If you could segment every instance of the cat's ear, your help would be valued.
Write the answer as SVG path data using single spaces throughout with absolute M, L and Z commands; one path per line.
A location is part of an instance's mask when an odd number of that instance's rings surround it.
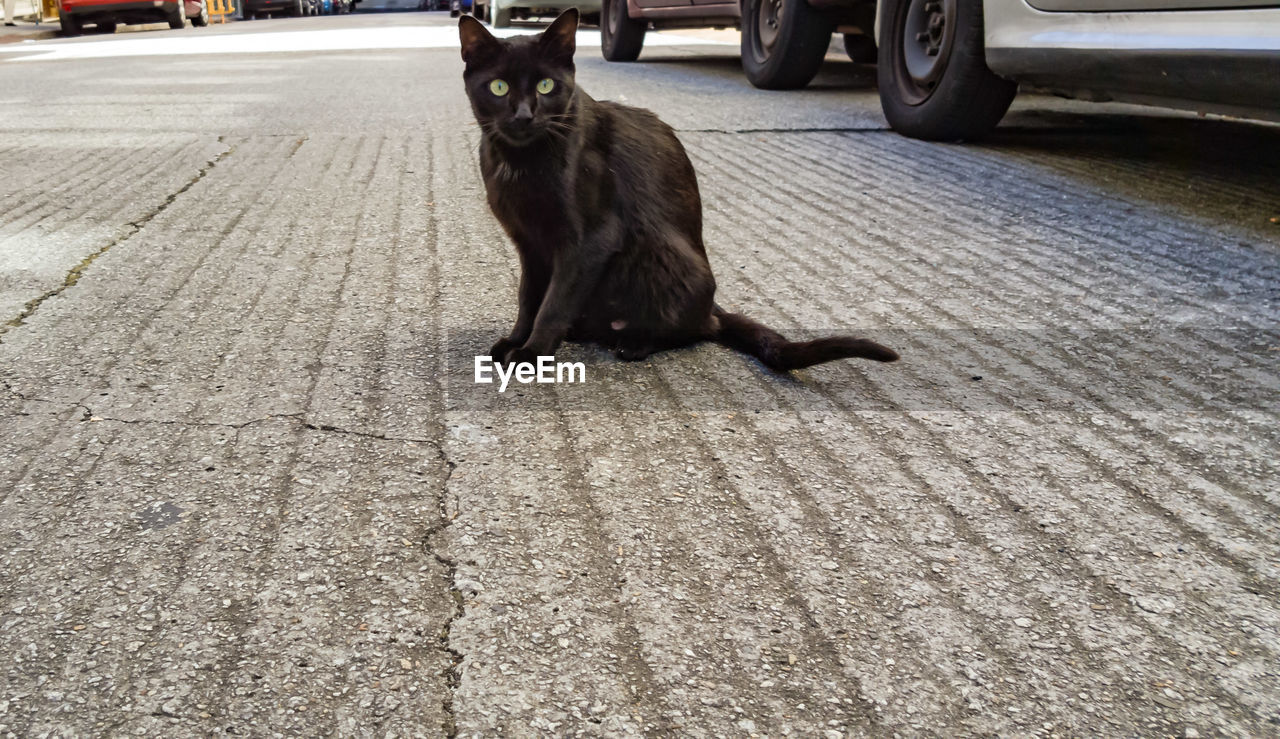
M 476 63 L 501 50 L 501 44 L 484 26 L 481 22 L 470 16 L 464 15 L 459 18 L 459 30 L 461 45 L 461 56 L 466 64 Z
M 579 22 L 579 11 L 575 8 L 570 8 L 558 16 L 554 22 L 540 36 L 540 46 L 547 57 L 570 65 L 575 51 L 575 36 Z

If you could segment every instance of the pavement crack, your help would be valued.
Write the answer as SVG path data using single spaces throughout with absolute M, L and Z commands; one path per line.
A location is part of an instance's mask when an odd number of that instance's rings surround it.
M 12 398 L 31 403 L 38 403 L 61 407 L 56 411 L 41 413 L 22 412 L 18 415 L 39 415 L 68 420 L 63 417 L 66 412 L 78 409 L 81 414 L 79 418 L 69 419 L 81 422 L 104 423 L 113 423 L 132 426 L 146 426 L 150 425 L 171 426 L 186 428 L 220 428 L 238 431 L 255 425 L 276 421 L 299 422 L 304 413 L 274 414 L 239 422 L 196 421 L 173 419 L 131 419 L 100 415 L 91 407 L 81 402 L 58 401 L 26 395 L 4 380 L 0 380 L 0 384 Z
M 423 535 L 424 549 L 445 569 L 445 575 L 454 607 L 439 633 L 440 648 L 450 656 L 450 664 L 444 674 L 446 690 L 443 702 L 444 721 L 442 727 L 444 735 L 451 738 L 457 737 L 458 731 L 454 701 L 460 685 L 463 654 L 451 645 L 451 630 L 454 622 L 465 614 L 465 599 L 457 584 L 457 561 L 446 553 L 442 537 L 453 521 L 447 510 L 446 497 L 449 483 L 457 464 L 449 459 L 442 444 L 437 447 L 439 457 L 445 468 L 445 475 L 441 483 L 441 493 L 439 501 L 439 516 L 434 524 Z
M 318 424 L 307 422 L 302 425 L 311 430 L 363 437 L 381 440 L 429 444 L 436 444 L 436 441 L 425 438 L 401 436 L 393 436 L 377 432 L 358 431 L 327 424 Z
M 65 406 L 64 410 L 57 413 L 46 414 L 56 417 L 67 410 L 81 409 L 85 414 L 91 414 L 90 409 L 78 402 L 56 401 L 26 394 L 6 380 L 0 379 L 0 383 L 10 398 L 19 400 L 28 403 L 37 403 L 55 406 Z M 16 415 L 30 416 L 35 414 L 23 411 Z
M 26 396 L 12 386 L 7 380 L 0 378 L 0 384 L 11 397 L 15 397 L 22 400 L 29 400 Z
M 219 136 L 217 141 L 224 146 L 223 150 L 213 158 L 206 161 L 193 177 L 145 215 L 137 220 L 128 222 L 126 232 L 91 253 L 71 268 L 56 287 L 25 303 L 20 313 L 0 326 L 0 343 L 3 343 L 3 337 L 8 331 L 21 326 L 48 300 L 73 287 L 96 260 L 116 246 L 135 236 L 152 220 L 167 209 L 181 196 L 203 179 L 215 167 L 235 150 L 234 146 L 226 144 L 225 137 Z
M 176 419 L 131 419 L 100 415 L 91 407 L 81 402 L 58 401 L 25 395 L 6 380 L 0 379 L 0 385 L 9 397 L 22 401 L 62 407 L 59 411 L 40 415 L 59 417 L 68 410 L 80 409 L 82 416 L 78 420 L 84 422 L 104 422 L 128 425 L 146 425 L 177 426 L 187 428 L 224 428 L 239 431 L 254 425 L 275 421 L 283 421 L 297 423 L 309 430 L 388 441 L 436 445 L 436 440 L 420 437 L 391 435 L 384 433 L 348 429 L 328 424 L 321 424 L 304 421 L 305 412 L 281 414 L 272 414 L 240 422 L 199 421 Z M 25 412 L 19 415 L 36 415 Z

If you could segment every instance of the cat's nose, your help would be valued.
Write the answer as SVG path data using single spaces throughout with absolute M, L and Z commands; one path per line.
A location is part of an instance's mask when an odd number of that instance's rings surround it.
M 514 122 L 520 125 L 527 125 L 531 123 L 533 118 L 533 113 L 529 102 L 520 102 L 513 117 Z

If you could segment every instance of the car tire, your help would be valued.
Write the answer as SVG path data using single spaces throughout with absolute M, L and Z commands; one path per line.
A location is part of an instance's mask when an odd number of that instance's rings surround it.
M 83 29 L 80 20 L 70 13 L 61 13 L 59 19 L 63 36 L 77 36 L 81 34 Z
M 491 26 L 496 29 L 501 28 L 507 28 L 511 26 L 512 10 L 508 8 L 494 7 L 491 12 L 492 16 Z
M 972 140 L 992 131 L 1007 110 L 1017 90 L 1017 84 L 994 75 L 984 61 L 982 0 L 886 0 L 882 8 L 877 77 L 883 112 L 893 130 L 914 138 L 943 141 Z
M 290 9 L 289 15 L 296 17 L 304 17 L 307 9 L 306 5 L 304 5 L 304 0 L 296 0 L 294 7 Z
M 100 22 L 96 24 L 96 32 L 102 34 L 113 34 L 117 29 L 117 23 L 113 21 L 109 22 Z
M 877 48 L 873 38 L 865 34 L 844 33 L 843 37 L 844 47 L 847 55 L 852 62 L 862 64 L 874 64 L 877 60 Z
M 176 10 L 167 14 L 166 19 L 171 29 L 181 29 L 185 27 L 187 18 L 185 10 L 185 4 L 184 0 L 178 0 L 176 4 Z
M 206 0 L 201 0 L 200 9 L 200 13 L 196 16 L 191 18 L 192 27 L 206 27 L 209 23 L 209 17 Z
M 622 62 L 631 62 L 637 59 L 642 49 L 647 27 L 646 21 L 629 18 L 626 0 L 603 0 L 601 16 L 601 47 L 603 56 L 607 61 Z
M 743 68 L 749 81 L 756 87 L 764 89 L 798 89 L 808 84 L 816 75 L 828 48 L 833 30 L 833 24 L 808 5 L 807 0 L 744 0 L 742 11 L 741 55 Z

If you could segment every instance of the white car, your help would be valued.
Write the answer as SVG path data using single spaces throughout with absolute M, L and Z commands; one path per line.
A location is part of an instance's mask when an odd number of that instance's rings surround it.
M 598 16 L 601 10 L 601 0 L 488 0 L 484 2 L 477 0 L 473 5 L 473 12 L 476 18 L 490 22 L 493 28 L 505 28 L 510 26 L 513 17 L 527 18 L 531 15 L 557 15 L 564 10 L 576 7 L 584 17 L 589 15 Z
M 880 0 L 878 11 L 878 81 L 882 108 L 892 128 L 912 137 L 948 140 L 974 138 L 991 130 L 1005 113 L 1020 82 L 1071 97 L 1098 101 L 1119 100 L 1280 121 L 1280 8 L 1263 0 Z

